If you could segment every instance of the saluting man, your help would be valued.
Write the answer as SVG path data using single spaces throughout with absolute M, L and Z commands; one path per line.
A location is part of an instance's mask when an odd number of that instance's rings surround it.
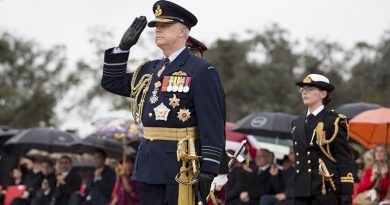
M 304 80 L 295 84 L 301 87 L 300 91 L 304 105 L 308 108 L 307 114 L 294 120 L 292 124 L 293 147 L 296 157 L 295 164 L 294 187 L 294 205 L 309 205 L 313 204 L 317 205 L 351 205 L 354 179 L 352 173 L 352 159 L 350 150 L 348 144 L 348 128 L 346 116 L 328 110 L 324 107 L 331 101 L 330 92 L 335 88 L 324 75 L 312 74 L 306 76 Z
M 185 45 L 190 29 L 197 24 L 197 18 L 190 12 L 177 4 L 167 1 L 157 1 L 152 8 L 156 18 L 149 22 L 147 26 L 155 28 L 155 43 L 162 50 L 163 58 L 144 63 L 133 73 L 126 73 L 126 67 L 130 48 L 135 45 L 147 23 L 145 16 L 137 17 L 125 33 L 118 47 L 109 49 L 105 52 L 102 82 L 102 87 L 108 91 L 123 96 L 130 97 L 132 111 L 135 121 L 144 124 L 144 137 L 140 143 L 134 169 L 133 177 L 139 184 L 141 204 L 150 205 L 178 205 L 178 182 L 174 179 L 183 164 L 178 161 L 176 153 L 179 141 L 187 137 L 195 138 L 196 155 L 201 155 L 199 171 L 195 176 L 198 180 L 196 187 L 199 191 L 198 197 L 205 201 L 214 177 L 218 174 L 222 153 L 225 147 L 224 134 L 225 110 L 225 100 L 219 75 L 215 67 L 206 60 L 192 55 L 190 51 Z

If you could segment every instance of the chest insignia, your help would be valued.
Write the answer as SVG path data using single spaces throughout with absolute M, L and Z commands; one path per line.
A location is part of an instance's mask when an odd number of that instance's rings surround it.
M 190 109 L 180 109 L 180 111 L 176 113 L 178 113 L 178 116 L 177 116 L 180 121 L 184 122 L 188 120 L 191 116 L 190 117 L 191 113 L 189 110 Z
M 173 108 L 174 108 L 180 105 L 180 99 L 176 97 L 176 94 L 174 94 L 172 98 L 169 98 L 169 105 Z
M 167 121 L 168 115 L 170 111 L 170 109 L 166 107 L 162 102 L 161 104 L 153 109 L 155 113 L 156 119 L 156 120 L 160 120 Z

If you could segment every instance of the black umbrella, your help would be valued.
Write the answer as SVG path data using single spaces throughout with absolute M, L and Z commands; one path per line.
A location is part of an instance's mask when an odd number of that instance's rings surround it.
M 274 137 L 284 139 L 291 139 L 291 123 L 297 116 L 289 114 L 278 112 L 259 112 L 257 113 L 253 113 L 248 115 L 242 119 L 238 121 L 233 129 L 235 131 L 243 133 L 248 134 L 267 137 Z
M 21 131 L 17 129 L 13 129 L 7 126 L 0 126 L 0 145 L 1 145 L 5 142 L 10 138 L 19 132 Z
M 29 149 L 37 149 L 46 151 L 51 152 L 73 152 L 72 148 L 70 147 L 71 143 L 78 139 L 79 139 L 75 134 L 63 131 L 53 128 L 34 128 L 30 129 L 27 129 L 20 132 L 8 140 L 4 145 L 7 146 L 13 146 L 18 149 L 20 148 Z
M 378 104 L 368 103 L 363 102 L 359 102 L 357 103 L 348 103 L 341 106 L 335 109 L 336 112 L 342 114 L 346 115 L 348 119 L 351 119 L 358 114 L 364 111 L 379 108 L 383 107 L 382 106 Z
M 109 157 L 117 159 L 121 159 L 123 155 L 123 144 L 118 141 L 110 138 L 106 138 L 98 136 L 94 134 L 92 134 L 83 139 L 79 140 L 75 142 L 70 145 L 79 153 L 89 153 L 93 154 L 96 150 L 101 149 L 105 151 L 108 156 Z M 130 154 L 135 153 L 135 149 L 128 147 L 127 151 L 129 155 Z

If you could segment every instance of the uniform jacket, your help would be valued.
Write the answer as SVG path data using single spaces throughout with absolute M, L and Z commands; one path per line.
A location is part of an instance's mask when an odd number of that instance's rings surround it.
M 304 197 L 316 195 L 320 195 L 322 187 L 322 177 L 318 174 L 319 158 L 323 160 L 330 174 L 333 174 L 333 180 L 336 186 L 336 193 L 341 194 L 352 194 L 353 188 L 353 182 L 342 182 L 341 177 L 346 177 L 350 173 L 352 173 L 352 157 L 348 146 L 347 135 L 347 127 L 346 120 L 342 119 L 337 123 L 338 131 L 334 140 L 329 146 L 331 155 L 336 159 L 336 163 L 331 160 L 320 150 L 320 146 L 316 142 L 317 138 L 315 135 L 312 141 L 314 145 L 309 145 L 312 138 L 312 132 L 320 121 L 324 123 L 324 133 L 327 139 L 330 139 L 335 131 L 336 126 L 334 125 L 337 118 L 341 117 L 333 111 L 328 111 L 324 108 L 319 114 L 305 124 L 305 117 L 300 117 L 294 120 L 292 123 L 293 148 L 296 155 L 294 181 L 294 192 L 295 197 Z M 326 182 L 326 189 L 328 192 L 331 188 L 330 182 Z M 309 126 L 309 132 L 305 134 L 305 126 Z
M 52 201 L 53 200 L 54 200 L 56 205 L 67 205 L 70 197 L 72 194 L 80 190 L 81 181 L 81 177 L 75 171 L 71 170 L 67 175 L 64 180 L 65 184 L 58 187 L 56 187 Z
M 200 171 L 218 174 L 221 158 L 221 153 L 224 152 L 225 143 L 224 134 L 225 110 L 225 99 L 224 93 L 219 75 L 214 66 L 210 64 L 207 60 L 195 57 L 187 48 L 180 53 L 178 57 L 169 64 L 162 73 L 160 77 L 156 76 L 163 64 L 163 60 L 158 60 L 150 61 L 144 64 L 137 75 L 137 83 L 144 74 L 152 74 L 153 78 L 145 98 L 145 102 L 142 115 L 142 123 L 144 127 L 183 128 L 197 126 L 199 131 L 199 140 L 196 141 L 197 150 L 197 154 L 202 156 Z M 177 141 L 150 140 L 142 139 L 139 146 L 133 174 L 133 178 L 137 181 L 152 184 L 157 184 L 176 183 L 174 177 L 178 173 L 181 163 L 177 161 L 176 153 L 177 147 Z M 123 53 L 113 54 L 112 49 L 108 49 L 105 53 L 103 75 L 101 84 L 104 89 L 115 94 L 128 97 L 130 96 L 131 89 L 130 82 L 134 73 L 126 73 L 126 67 L 129 53 Z M 162 92 L 160 87 L 157 94 L 158 98 L 158 103 L 152 104 L 149 100 L 155 87 L 154 84 L 158 81 L 163 81 L 164 76 L 169 76 L 180 71 L 186 73 L 191 79 L 189 92 Z M 154 108 L 162 104 L 170 110 L 166 120 L 156 120 Z M 179 120 L 178 115 L 179 109 L 188 109 L 190 113 L 190 118 L 184 122 Z M 180 105 L 174 108 L 169 105 L 169 100 L 175 94 L 180 101 Z
M 102 179 L 100 180 L 95 181 L 94 178 L 94 172 L 91 173 L 88 179 L 86 190 L 86 200 L 88 201 L 90 200 L 92 205 L 105 205 L 110 202 L 111 198 L 111 194 L 114 188 L 115 183 L 116 179 L 114 170 L 108 166 L 104 166 L 102 173 Z

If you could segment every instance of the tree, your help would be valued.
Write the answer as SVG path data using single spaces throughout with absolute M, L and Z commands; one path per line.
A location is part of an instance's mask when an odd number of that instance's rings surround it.
M 36 43 L 32 41 L 27 41 L 13 36 L 7 33 L 2 33 L 0 36 L 0 124 L 7 125 L 13 127 L 32 127 L 42 125 L 52 125 L 56 123 L 56 117 L 53 109 L 66 91 L 74 84 L 76 84 L 74 75 L 70 74 L 65 74 L 64 70 L 66 57 L 64 55 L 65 47 L 61 46 L 55 46 L 49 49 L 43 49 Z

